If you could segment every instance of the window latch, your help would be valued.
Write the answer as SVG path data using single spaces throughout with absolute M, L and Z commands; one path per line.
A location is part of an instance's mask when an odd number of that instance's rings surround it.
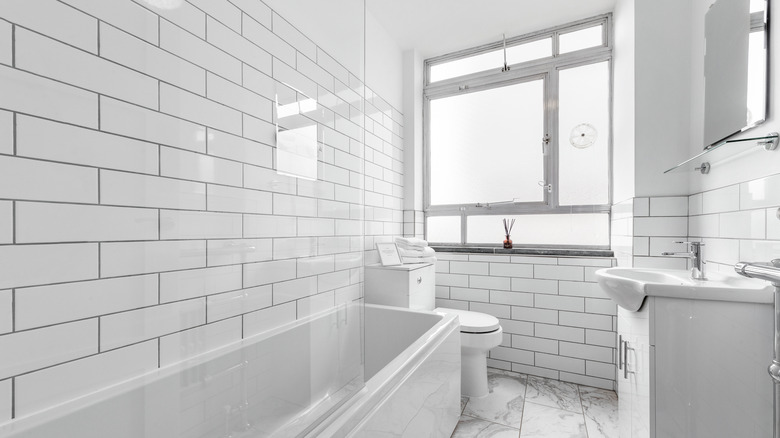
M 538 185 L 543 188 L 546 189 L 548 193 L 552 193 L 552 184 L 545 184 L 545 182 L 543 181 L 538 181 Z
M 544 155 L 546 152 L 546 147 L 549 143 L 551 139 L 550 138 L 549 134 L 545 134 L 542 141 L 542 154 Z

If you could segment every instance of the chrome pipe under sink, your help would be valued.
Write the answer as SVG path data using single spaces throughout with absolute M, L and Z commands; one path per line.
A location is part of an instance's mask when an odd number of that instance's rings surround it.
M 771 282 L 775 289 L 775 294 L 774 307 L 775 311 L 774 324 L 774 353 L 772 363 L 769 367 L 768 371 L 774 383 L 774 438 L 780 438 L 780 331 L 780 259 L 775 259 L 768 263 L 755 263 L 739 262 L 734 267 L 736 272 L 741 275 L 746 277 L 759 279 Z

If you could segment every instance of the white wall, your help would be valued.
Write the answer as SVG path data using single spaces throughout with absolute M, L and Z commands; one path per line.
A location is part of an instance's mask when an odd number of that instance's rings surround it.
M 635 148 L 636 196 L 662 196 L 688 194 L 687 176 L 677 173 L 663 174 L 663 171 L 686 159 L 688 154 L 690 93 L 689 89 L 690 65 L 688 43 L 690 36 L 690 7 L 687 2 L 676 0 L 635 1 Z
M 635 104 L 635 49 L 634 26 L 635 16 L 633 0 L 619 0 L 616 5 L 613 17 L 614 29 L 613 72 L 613 203 L 617 204 L 633 197 L 635 193 Z
M 402 51 L 379 22 L 371 13 L 367 11 L 366 16 L 366 85 L 389 102 L 394 108 L 403 108 L 403 77 L 402 70 L 403 66 Z

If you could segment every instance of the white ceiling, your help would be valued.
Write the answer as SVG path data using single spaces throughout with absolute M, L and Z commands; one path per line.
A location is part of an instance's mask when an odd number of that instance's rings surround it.
M 408 0 L 366 0 L 366 8 L 386 30 L 402 50 L 416 49 L 424 59 L 500 40 L 503 33 L 508 38 L 613 11 L 616 0 Z

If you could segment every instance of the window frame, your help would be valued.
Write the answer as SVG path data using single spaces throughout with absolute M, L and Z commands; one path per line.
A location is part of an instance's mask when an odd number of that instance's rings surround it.
M 491 215 L 599 213 L 610 215 L 613 189 L 612 149 L 614 74 L 612 48 L 613 42 L 611 13 L 505 40 L 507 47 L 552 37 L 552 56 L 511 65 L 508 71 L 501 71 L 501 65 L 495 69 L 430 83 L 430 68 L 435 65 L 499 49 L 503 46 L 503 40 L 481 46 L 425 60 L 424 67 L 424 93 L 423 98 L 424 188 L 423 192 L 426 233 L 427 237 L 427 218 L 435 216 L 460 216 L 460 243 L 435 243 L 442 246 L 475 247 L 497 246 L 501 244 L 467 243 L 468 216 Z M 540 77 L 544 78 L 544 122 L 547 141 L 544 157 L 544 172 L 545 182 L 551 189 L 545 190 L 543 202 L 476 204 L 465 204 L 431 205 L 430 106 L 432 100 L 533 80 Z M 558 100 L 558 73 L 562 70 L 607 61 L 609 74 L 608 117 L 609 122 L 608 151 L 608 191 L 606 204 L 566 206 L 559 206 L 558 187 L 559 176 L 558 169 L 558 117 L 556 104 Z M 558 41 L 559 35 L 598 25 L 602 25 L 603 45 L 560 54 Z M 527 245 L 533 247 L 599 249 L 609 249 L 609 242 L 605 245 Z M 545 139 L 539 139 L 541 148 Z

